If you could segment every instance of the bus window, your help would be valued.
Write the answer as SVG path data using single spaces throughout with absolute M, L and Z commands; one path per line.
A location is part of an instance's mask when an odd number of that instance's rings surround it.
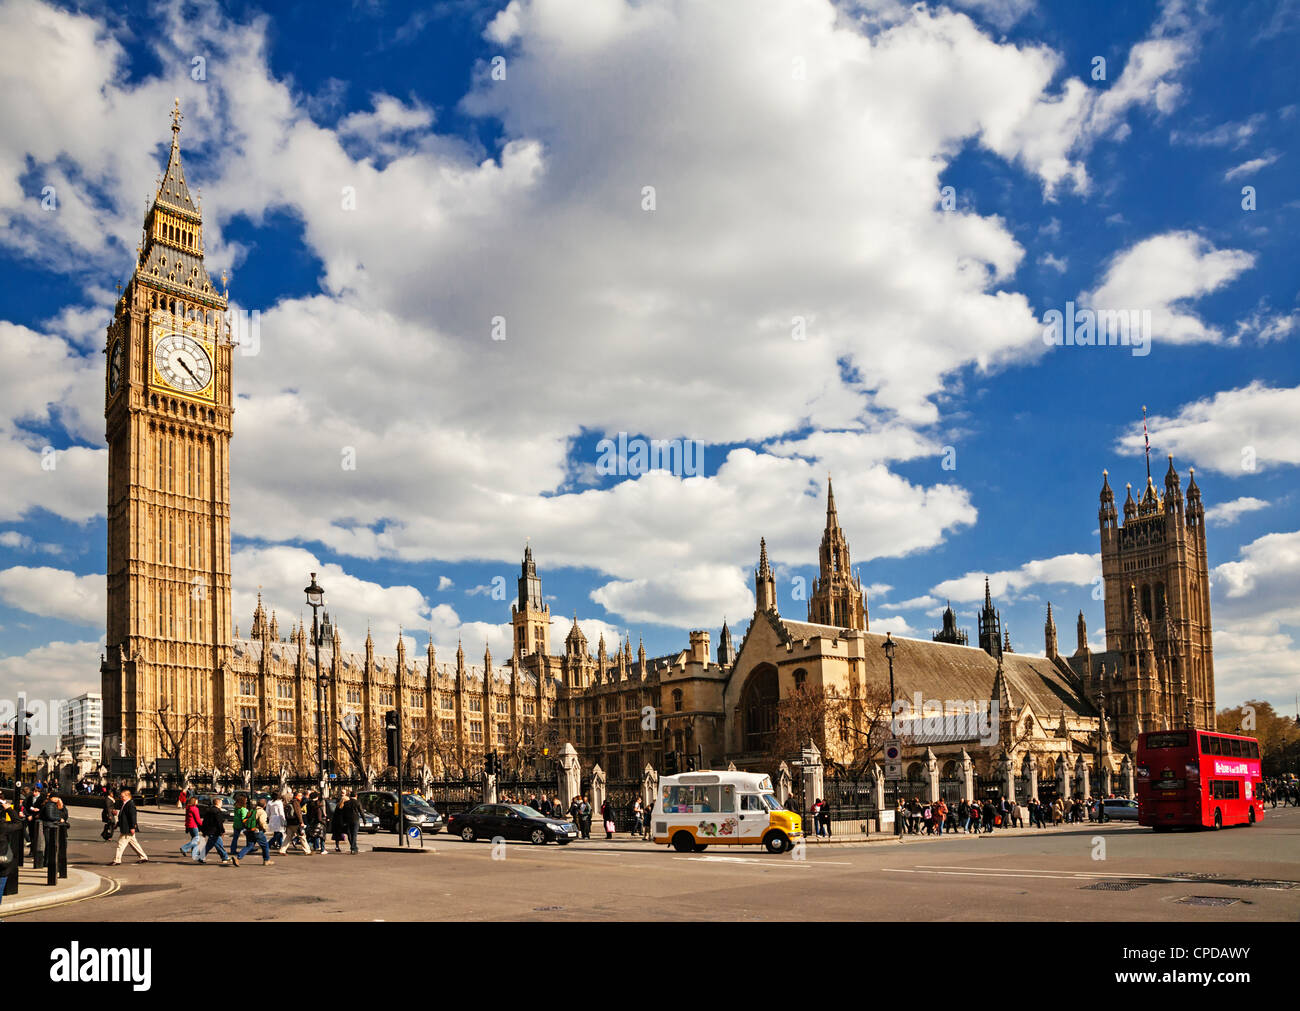
M 1209 739 L 1209 745 L 1208 754 L 1216 756 L 1221 755 L 1221 749 L 1222 739 L 1212 736 Z
M 1241 742 L 1236 739 L 1230 739 L 1226 742 L 1229 746 L 1229 757 L 1241 757 Z
M 1258 742 L 1254 740 L 1252 740 L 1248 742 L 1250 753 L 1250 757 L 1256 759 L 1260 758 Z
M 1146 743 L 1147 748 L 1153 750 L 1179 748 L 1187 748 L 1191 744 L 1187 731 L 1177 732 L 1153 733 L 1148 735 Z
M 1199 734 L 1199 750 L 1201 754 L 1210 754 L 1210 743 L 1211 737 L 1207 734 Z

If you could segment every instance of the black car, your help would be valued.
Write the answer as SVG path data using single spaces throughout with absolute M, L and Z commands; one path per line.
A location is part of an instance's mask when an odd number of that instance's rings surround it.
M 525 840 L 541 846 L 553 840 L 562 846 L 579 837 L 577 827 L 571 822 L 545 816 L 531 807 L 517 804 L 481 804 L 467 812 L 450 816 L 447 823 L 448 834 L 459 835 L 462 840 L 469 842 L 499 838 Z
M 395 791 L 359 791 L 357 798 L 363 813 L 363 828 L 367 831 L 380 831 L 395 832 L 399 830 Z M 442 830 L 444 822 L 441 814 L 425 800 L 413 794 L 403 794 L 402 798 L 406 827 L 418 826 L 424 835 L 432 835 Z M 371 829 L 365 824 L 367 814 L 378 818 L 377 829 Z

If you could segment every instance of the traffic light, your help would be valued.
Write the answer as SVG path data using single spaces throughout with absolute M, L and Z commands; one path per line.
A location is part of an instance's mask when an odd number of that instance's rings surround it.
M 254 761 L 253 734 L 253 728 L 249 725 L 245 724 L 242 729 L 242 767 L 243 771 L 249 772 L 253 771 Z
M 664 770 L 666 775 L 676 775 L 678 771 L 678 759 L 677 752 L 673 751 L 666 751 L 664 757 Z
M 398 725 L 398 715 L 396 711 L 387 711 L 385 715 L 385 731 L 387 758 L 387 766 L 398 767 L 400 763 L 399 754 Z

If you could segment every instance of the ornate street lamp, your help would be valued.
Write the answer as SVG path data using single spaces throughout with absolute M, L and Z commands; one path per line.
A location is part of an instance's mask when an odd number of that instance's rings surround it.
M 324 725 L 323 721 L 324 703 L 324 677 L 322 673 L 320 659 L 320 631 L 318 621 L 318 612 L 324 601 L 324 590 L 316 583 L 316 573 L 312 572 L 310 584 L 304 589 L 308 603 L 313 611 L 313 630 L 312 637 L 315 649 L 316 682 L 317 694 L 316 719 L 316 728 L 318 743 L 318 765 L 320 777 L 321 795 L 325 797 L 326 783 L 324 748 Z
M 889 668 L 891 703 L 891 714 L 892 712 L 892 705 L 896 698 L 894 679 L 894 660 L 896 649 L 896 645 L 892 640 L 892 633 L 887 632 L 886 639 L 882 646 L 888 662 Z

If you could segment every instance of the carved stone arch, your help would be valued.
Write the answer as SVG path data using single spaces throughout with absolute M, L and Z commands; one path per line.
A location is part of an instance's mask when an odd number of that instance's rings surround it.
M 774 738 L 777 725 L 779 696 L 779 682 L 777 669 L 773 664 L 764 662 L 757 665 L 749 674 L 740 695 L 740 715 L 739 726 L 741 750 L 748 752 L 762 752 L 768 750 Z

